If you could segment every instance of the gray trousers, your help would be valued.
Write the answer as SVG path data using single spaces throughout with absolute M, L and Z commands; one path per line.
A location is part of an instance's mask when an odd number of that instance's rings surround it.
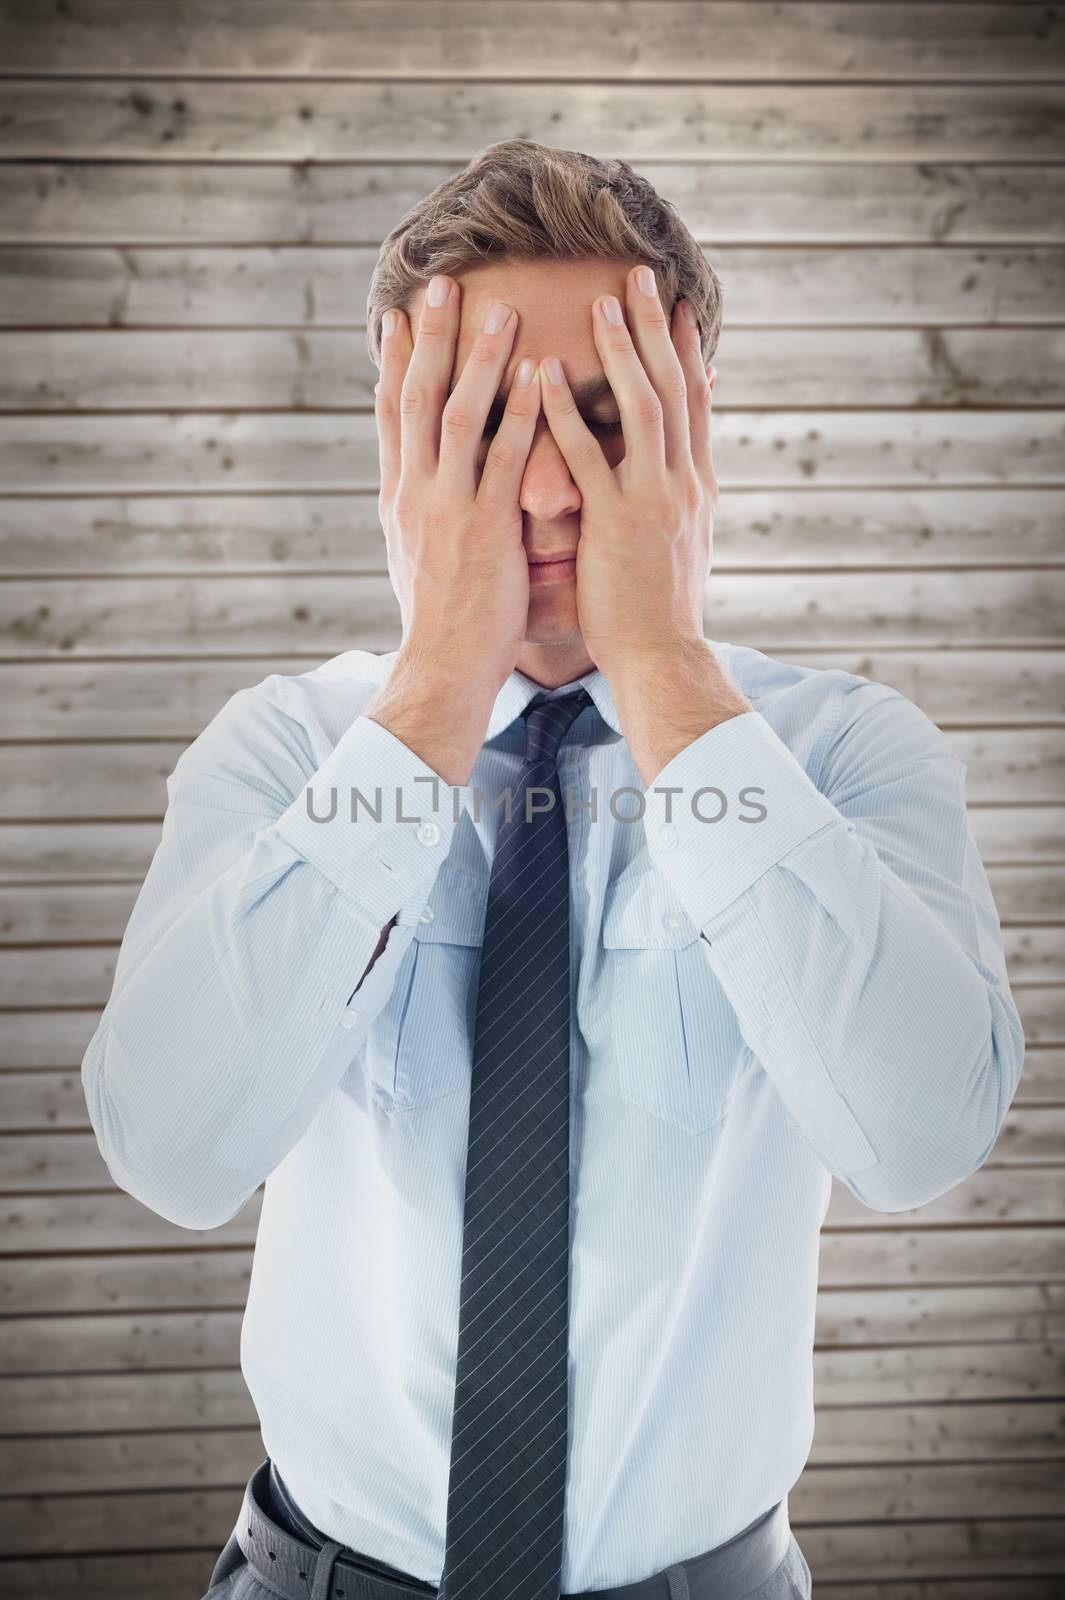
M 270 1462 L 265 1460 L 248 1481 L 237 1523 L 215 1565 L 204 1600 L 372 1600 L 413 1600 L 438 1594 L 437 1587 L 350 1550 L 314 1531 L 273 1475 Z M 788 1523 L 786 1500 L 781 1502 L 728 1542 L 639 1581 L 608 1589 L 583 1592 L 587 1600 L 811 1600 L 811 1571 Z

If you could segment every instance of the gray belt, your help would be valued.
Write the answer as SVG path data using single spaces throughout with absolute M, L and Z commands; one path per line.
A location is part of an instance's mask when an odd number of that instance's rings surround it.
M 342 1545 L 328 1540 L 320 1550 L 284 1531 L 268 1514 L 268 1459 L 254 1472 L 247 1485 L 235 1535 L 248 1564 L 265 1585 L 284 1600 L 405 1600 L 438 1593 L 435 1586 L 418 1580 L 402 1581 L 375 1574 Z M 739 1600 L 770 1578 L 787 1553 L 791 1537 L 786 1498 L 730 1540 L 705 1553 L 680 1562 L 651 1577 L 617 1587 L 581 1592 L 583 1600 Z M 559 1600 L 576 1600 L 575 1596 L 562 1596 Z

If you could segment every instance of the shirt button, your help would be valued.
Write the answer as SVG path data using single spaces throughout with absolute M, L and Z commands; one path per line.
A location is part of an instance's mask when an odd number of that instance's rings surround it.
M 664 824 L 659 831 L 658 838 L 661 849 L 670 850 L 675 848 L 678 842 L 678 835 L 676 827 L 671 824 Z
M 431 821 L 421 822 L 417 830 L 417 840 L 426 845 L 431 845 L 437 843 L 440 837 L 440 830 L 438 825 Z
M 420 912 L 419 920 L 423 923 L 431 923 L 434 918 L 434 912 L 431 907 L 427 906 Z
M 665 914 L 663 921 L 667 928 L 673 930 L 680 929 L 684 924 L 684 918 L 682 914 L 675 910 L 671 910 Z
M 354 1008 L 347 1008 L 343 1013 L 340 1024 L 343 1029 L 350 1029 L 354 1027 L 358 1020 L 358 1011 Z

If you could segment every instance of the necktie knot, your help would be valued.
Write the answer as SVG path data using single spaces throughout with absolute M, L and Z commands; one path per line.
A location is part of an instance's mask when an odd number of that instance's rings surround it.
M 583 688 L 566 695 L 532 701 L 524 714 L 526 736 L 525 759 L 527 763 L 555 762 L 559 746 L 582 709 L 592 703 L 589 693 Z

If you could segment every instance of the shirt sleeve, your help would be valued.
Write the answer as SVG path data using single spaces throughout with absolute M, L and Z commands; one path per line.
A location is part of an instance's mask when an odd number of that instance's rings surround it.
M 389 730 L 365 715 L 357 716 L 316 771 L 305 727 L 255 688 L 235 694 L 182 756 L 167 781 L 168 801 L 161 837 L 122 940 L 112 991 L 81 1065 L 87 1107 L 101 1152 L 114 1181 L 158 1214 L 186 1228 L 212 1228 L 233 1216 L 306 1128 L 353 1058 L 392 990 L 401 959 L 450 843 L 459 808 L 454 789 Z M 384 927 L 398 914 L 385 948 L 363 978 Z
M 948 738 L 899 692 L 859 678 L 846 683 L 819 749 L 819 783 L 814 781 L 760 711 L 745 712 L 708 730 L 669 762 L 648 792 L 644 820 L 650 853 L 702 936 L 705 955 L 734 1007 L 742 1034 L 820 1159 L 865 1204 L 881 1212 L 915 1208 L 950 1189 L 987 1160 L 1019 1082 L 1024 1056 L 1023 1029 L 1009 989 L 998 914 L 965 812 L 965 766 L 953 756 Z

